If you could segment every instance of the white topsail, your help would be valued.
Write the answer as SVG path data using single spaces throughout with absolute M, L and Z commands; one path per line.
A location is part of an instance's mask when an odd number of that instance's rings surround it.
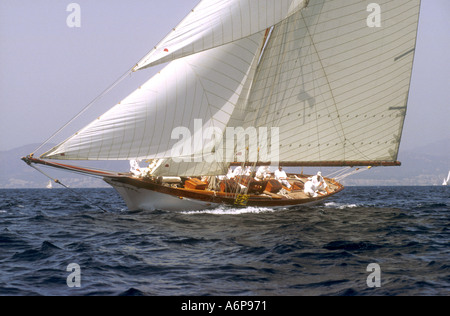
M 173 175 L 209 175 L 222 173 L 227 164 L 199 162 L 195 159 L 175 165 L 172 158 L 186 157 L 182 150 L 173 150 L 180 141 L 172 136 L 175 128 L 184 127 L 190 130 L 192 138 L 185 141 L 192 146 L 188 154 L 194 157 L 205 154 L 196 141 L 197 124 L 201 123 L 201 130 L 213 128 L 223 134 L 227 127 L 279 128 L 279 142 L 270 145 L 279 147 L 279 162 L 320 162 L 396 161 L 405 116 L 415 48 L 420 0 L 378 0 L 380 27 L 371 27 L 370 1 L 350 0 L 203 0 L 156 48 L 140 61 L 134 71 L 171 60 L 169 65 L 119 104 L 64 142 L 42 156 L 50 159 L 93 160 L 168 159 L 156 174 Z M 267 44 L 265 32 L 273 26 Z M 266 44 L 262 57 L 261 49 Z
M 265 30 L 285 19 L 306 6 L 309 0 L 203 0 L 183 21 L 146 56 L 136 65 L 135 70 L 143 69 L 152 66 L 187 56 L 242 39 Z

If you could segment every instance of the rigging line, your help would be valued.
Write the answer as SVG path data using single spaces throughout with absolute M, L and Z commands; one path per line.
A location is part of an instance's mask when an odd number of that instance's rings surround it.
M 83 195 L 76 192 L 68 186 L 64 184 L 59 180 L 52 177 L 41 170 L 37 167 L 31 164 L 32 163 L 27 163 L 28 165 L 36 170 L 54 182 L 62 186 L 72 192 L 76 196 L 85 200 L 90 204 L 95 206 L 105 213 L 108 213 L 108 211 L 99 205 L 95 203 L 94 203 Z
M 279 28 L 286 26 L 285 22 L 280 22 L 277 28 L 277 24 L 267 29 L 266 30 L 265 38 L 264 38 L 255 72 L 253 75 L 252 84 L 249 89 L 250 89 L 247 99 L 247 105 L 250 104 L 250 99 L 251 91 L 253 90 L 255 81 L 260 72 L 260 68 L 263 61 L 264 55 L 267 55 L 266 49 L 267 50 L 273 38 L 277 36 L 277 34 L 274 35 L 274 32 L 279 32 Z M 273 97 L 275 86 L 276 85 L 272 84 L 268 96 L 264 102 L 265 105 L 261 114 L 261 107 L 255 110 L 253 114 L 253 119 L 250 118 L 251 114 L 250 113 L 248 122 L 252 121 L 251 125 L 247 124 L 247 126 L 251 126 L 255 127 L 257 120 L 265 120 L 266 126 L 268 122 L 269 108 L 271 101 Z M 278 63 L 283 57 L 283 61 L 286 56 L 282 56 L 281 58 L 278 58 Z M 279 74 L 277 71 L 276 78 L 279 78 Z M 259 157 L 259 147 L 258 149 L 258 159 Z M 262 123 L 257 125 L 262 126 Z M 271 65 L 274 64 L 272 60 Z M 255 169 L 256 167 L 256 161 L 255 163 Z
M 309 45 L 308 52 L 312 49 L 310 48 L 313 47 L 317 55 L 318 55 L 318 52 L 313 41 L 313 38 L 311 34 L 310 28 L 309 28 L 305 18 L 303 12 L 300 12 L 301 16 L 303 19 L 308 33 L 308 37 L 309 37 L 312 45 Z M 281 110 L 282 114 L 278 116 L 274 121 L 273 119 L 273 124 L 279 126 L 284 116 L 284 114 L 286 110 L 286 108 L 285 108 Z M 320 143 L 319 133 L 318 118 L 317 116 L 318 114 L 316 110 L 316 128 L 317 142 Z M 284 50 L 284 54 L 280 54 L 281 58 L 278 61 L 279 63 L 284 61 L 287 57 L 288 52 Z M 314 79 L 312 80 L 314 87 L 314 92 L 316 89 L 316 80 Z M 313 26 L 315 31 L 315 28 L 316 30 L 318 24 L 318 20 L 317 20 L 315 25 Z M 300 67 L 304 69 L 304 63 L 306 63 L 306 59 Z M 284 29 L 284 35 L 282 36 L 286 37 L 287 35 L 287 31 L 286 33 Z M 278 77 L 278 81 L 280 79 L 279 75 L 281 74 L 277 72 Z M 280 46 L 280 53 L 283 48 L 284 47 Z M 320 153 L 320 145 L 319 148 L 319 157 L 321 156 Z M 313 79 L 314 77 L 314 71 L 312 71 Z M 318 58 L 320 61 L 320 56 L 318 56 Z M 286 89 L 285 94 L 287 94 L 287 90 Z M 321 64 L 322 69 L 323 69 L 323 65 Z M 307 2 L 306 7 L 308 4 Z M 312 62 L 311 65 L 312 67 Z M 298 83 L 298 78 L 297 81 Z M 272 88 L 273 90 L 273 85 Z M 289 98 L 284 98 L 287 99 Z
M 349 144 L 353 150 L 359 153 L 363 156 L 367 158 L 367 155 L 361 151 L 361 150 L 348 140 L 345 132 L 336 100 L 335 95 L 333 91 L 329 77 L 327 73 L 323 64 L 323 61 L 320 55 L 313 37 L 311 33 L 310 29 L 306 23 L 305 23 L 309 38 L 318 58 L 318 60 L 325 76 L 326 83 L 329 88 L 334 107 L 336 111 L 337 115 L 338 123 L 342 133 L 343 140 L 344 140 L 343 144 L 344 156 L 346 156 L 346 144 Z M 316 28 L 319 22 L 319 19 L 323 12 L 321 11 L 317 20 L 315 28 Z M 302 17 L 305 19 L 302 11 L 301 13 Z M 333 125 L 335 125 L 334 122 L 333 120 Z
M 246 194 L 248 193 L 248 189 L 249 188 L 245 187 L 243 192 L 242 189 L 241 184 L 244 173 L 245 162 L 242 162 L 241 167 L 241 172 L 238 177 L 238 182 L 237 180 L 238 185 L 236 188 L 235 199 L 237 199 L 239 194 Z
M 187 16 L 186 16 L 179 22 L 175 28 L 174 28 L 150 51 L 144 56 L 140 59 L 138 63 L 132 68 L 132 72 L 134 72 L 148 68 L 149 68 L 156 65 L 155 62 L 159 61 L 162 57 L 153 61 L 151 64 L 149 64 L 142 66 L 138 66 L 143 63 L 147 63 L 150 58 L 157 49 L 158 48 L 176 31 L 177 27 L 183 24 L 191 15 L 193 13 L 198 10 L 198 9 L 202 3 L 201 0 L 190 12 Z
M 108 93 L 121 82 L 128 76 L 132 73 L 132 69 L 130 69 L 120 77 L 112 84 L 107 88 L 99 95 L 86 106 L 77 114 L 64 125 L 60 128 L 44 142 L 36 149 L 34 150 L 32 154 L 33 154 L 39 150 L 43 147 L 64 129 L 85 112 L 97 102 L 104 96 Z
M 321 141 L 320 134 L 319 121 L 320 113 L 319 115 L 320 108 L 319 110 L 316 104 L 315 117 L 317 142 L 318 154 L 318 160 L 320 161 L 322 160 L 321 151 L 321 146 L 320 139 Z M 315 93 L 317 89 L 315 75 L 317 72 L 314 71 L 314 66 L 312 62 L 311 64 L 312 74 L 312 82 L 314 94 L 315 95 L 317 94 Z M 317 51 L 316 50 L 317 55 L 319 55 Z M 313 40 L 311 37 L 311 41 Z M 317 23 L 316 26 L 317 28 Z
M 328 75 L 323 64 L 322 58 L 321 58 L 315 42 L 307 23 L 305 17 L 301 11 L 301 15 L 305 22 L 306 30 L 311 41 L 312 46 L 314 50 L 315 51 L 319 62 L 324 74 L 326 82 L 329 88 L 334 107 L 335 107 L 340 127 L 344 141 L 346 140 L 346 137 L 342 121 L 341 120 L 334 93 L 329 80 Z M 316 26 L 315 24 L 314 30 L 316 29 L 319 22 L 319 19 L 323 12 L 321 11 L 316 21 Z M 345 154 L 345 144 L 344 146 L 344 156 Z
M 253 84 L 255 79 L 262 59 L 266 49 L 269 43 L 274 27 L 273 26 L 266 29 L 259 53 L 254 57 L 258 56 L 256 64 L 255 65 L 255 60 L 256 59 L 252 60 L 249 71 L 246 81 L 243 86 L 244 86 L 244 90 L 246 85 L 251 79 L 251 81 L 247 91 L 243 92 L 246 94 L 245 99 L 241 101 L 242 92 L 236 104 L 239 104 L 240 107 L 242 102 L 245 106 L 247 112 L 250 99 L 251 90 L 253 89 Z M 248 146 L 244 154 L 244 160 L 241 165 L 242 173 L 246 162 L 248 162 L 249 154 L 247 156 Z M 252 126 L 255 126 L 256 121 L 258 117 L 256 109 L 255 111 Z M 234 150 L 235 160 L 237 158 L 236 156 L 238 145 L 237 141 L 234 145 Z M 243 124 L 245 124 L 245 117 L 239 121 Z M 238 189 L 236 189 L 235 198 L 239 195 Z M 242 175 L 239 175 L 239 182 L 241 181 Z M 248 188 L 244 190 L 246 195 L 248 192 Z M 226 165 L 230 166 L 230 162 L 226 162 Z M 254 169 L 256 169 L 256 164 L 258 160 L 255 162 Z M 249 135 L 249 142 L 251 141 L 251 137 Z M 258 149 L 258 158 L 259 156 L 259 147 Z M 241 109 L 244 111 L 244 108 Z
M 320 61 L 320 57 L 313 41 L 313 37 L 312 37 L 310 29 L 303 13 L 303 8 L 300 13 L 306 27 L 307 32 L 312 45 L 309 45 L 308 52 L 310 52 L 312 47 L 313 47 Z M 288 58 L 287 54 L 291 52 L 286 51 L 284 46 L 280 45 L 280 53 L 283 49 L 284 53 L 278 55 L 281 57 L 277 60 L 279 64 L 283 63 Z M 283 108 L 280 115 L 272 121 L 272 124 L 276 126 L 280 126 L 283 118 L 287 108 Z M 318 145 L 320 142 L 318 120 L 317 116 L 318 114 L 316 110 L 316 132 Z M 312 69 L 312 73 L 313 79 L 312 81 L 314 86 L 314 92 L 316 89 L 316 79 L 314 79 L 314 69 Z M 284 31 L 283 37 L 286 37 L 288 33 L 285 31 L 289 28 L 284 24 Z M 300 64 L 300 69 L 303 69 L 305 67 L 306 59 Z M 280 81 L 280 71 L 278 71 L 276 80 Z M 286 96 L 288 91 L 286 89 L 284 92 L 284 99 L 289 99 Z M 318 19 L 313 27 L 315 31 L 318 24 Z M 292 77 L 294 73 L 292 69 L 292 74 L 290 79 L 294 79 Z M 319 145 L 319 159 L 320 157 L 320 147 Z M 272 90 L 274 89 L 274 85 L 272 85 Z M 324 66 L 321 64 L 322 70 Z M 309 1 L 307 1 L 306 6 L 307 6 Z M 299 78 L 295 81 L 298 82 Z M 312 68 L 313 66 L 312 62 L 311 64 Z M 292 96 L 293 91 L 290 95 Z M 281 23 L 280 26 L 281 29 Z
M 373 168 L 370 166 L 366 168 L 357 168 L 354 170 L 347 173 L 345 173 L 335 177 L 336 180 L 341 181 L 346 178 L 353 175 L 370 170 Z
M 353 168 L 349 166 L 350 167 L 341 168 L 334 171 L 328 174 L 327 175 L 328 178 L 334 178 L 338 177 L 342 174 L 343 174 L 349 170 Z

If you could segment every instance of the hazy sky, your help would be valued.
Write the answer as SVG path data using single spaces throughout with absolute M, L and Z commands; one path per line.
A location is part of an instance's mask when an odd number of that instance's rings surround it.
M 50 136 L 131 67 L 155 45 L 197 4 L 199 0 L 47 0 L 0 0 L 0 151 L 32 143 L 41 143 Z M 409 149 L 450 137 L 450 0 L 422 0 L 418 38 L 408 111 L 401 149 Z M 82 117 L 53 143 L 67 137 L 128 95 L 138 86 L 153 75 L 159 69 L 151 69 L 135 74 L 101 101 L 89 117 Z M 66 22 L 71 12 L 66 11 L 68 5 L 73 2 L 77 3 L 81 10 L 81 26 L 70 28 Z M 450 145 L 442 151 L 449 152 Z

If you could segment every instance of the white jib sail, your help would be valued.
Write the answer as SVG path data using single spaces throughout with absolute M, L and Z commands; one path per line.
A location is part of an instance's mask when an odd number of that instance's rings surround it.
M 247 38 L 204 52 L 174 61 L 132 94 L 110 110 L 70 138 L 43 155 L 43 158 L 79 160 L 113 160 L 148 159 L 178 157 L 184 158 L 188 155 L 193 155 L 203 152 L 198 145 L 196 131 L 201 130 L 195 125 L 200 124 L 203 131 L 209 128 L 224 130 L 238 100 L 256 57 L 261 49 L 264 33 L 258 33 Z M 191 150 L 185 151 L 174 151 L 177 147 L 186 148 L 180 141 L 180 133 L 186 128 L 191 132 L 192 137 L 185 140 Z

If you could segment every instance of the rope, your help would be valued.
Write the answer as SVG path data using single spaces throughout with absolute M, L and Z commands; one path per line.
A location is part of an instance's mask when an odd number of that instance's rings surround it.
M 133 69 L 129 70 L 120 77 L 111 85 L 106 89 L 86 106 L 63 126 L 60 128 L 43 143 L 36 149 L 34 150 L 32 154 L 33 154 L 39 150 L 43 147 L 58 134 L 75 120 L 79 117 L 90 108 L 97 102 L 105 95 L 109 92 L 121 82 L 129 75 L 134 71 L 131 70 Z
M 72 193 L 78 197 L 87 201 L 88 203 L 93 205 L 97 207 L 102 211 L 105 213 L 108 213 L 108 211 L 99 205 L 95 203 L 94 203 L 83 195 L 80 194 L 76 192 L 68 186 L 64 184 L 60 181 L 57 179 L 55 179 L 44 172 L 35 166 L 30 163 L 28 163 L 30 167 L 34 168 L 36 170 L 51 180 L 67 189 L 72 192 Z
M 350 172 L 340 175 L 334 178 L 337 180 L 340 181 L 344 180 L 343 179 L 356 174 L 370 170 L 372 167 L 370 166 L 366 168 L 358 168 Z
M 336 170 L 336 171 L 332 172 L 326 176 L 329 178 L 338 178 L 345 173 L 352 169 L 352 167 L 344 167 L 346 168 Z

